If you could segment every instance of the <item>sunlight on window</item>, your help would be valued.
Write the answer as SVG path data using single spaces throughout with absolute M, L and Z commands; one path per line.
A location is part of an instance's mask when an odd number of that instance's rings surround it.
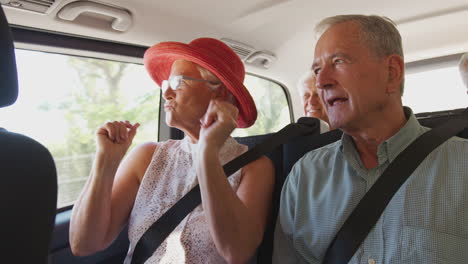
M 33 138 L 46 146 L 52 154 L 56 163 L 58 175 L 58 208 L 71 204 L 75 201 L 89 174 L 95 151 L 95 130 L 102 124 L 111 120 L 128 120 L 132 122 L 140 122 L 141 126 L 133 142 L 133 146 L 148 141 L 157 141 L 158 135 L 159 90 L 148 76 L 142 65 L 32 51 L 16 50 L 16 55 L 19 83 L 19 97 L 14 105 L 0 110 L 1 126 L 13 132 L 24 134 Z
M 457 67 L 455 66 L 409 74 L 405 75 L 405 89 L 403 99 L 403 104 L 412 108 L 415 113 L 439 111 L 455 109 L 460 108 L 464 108 L 468 106 L 468 97 Z

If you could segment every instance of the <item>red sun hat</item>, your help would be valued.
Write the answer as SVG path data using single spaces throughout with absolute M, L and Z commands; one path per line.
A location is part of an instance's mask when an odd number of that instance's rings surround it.
M 247 89 L 243 84 L 245 76 L 245 70 L 244 65 L 236 53 L 228 46 L 219 40 L 211 38 L 198 38 L 187 44 L 179 42 L 162 42 L 151 47 L 144 53 L 144 64 L 151 77 L 160 87 L 163 80 L 167 80 L 170 74 L 171 68 L 175 60 L 184 59 L 197 64 L 213 73 L 229 90 L 234 95 L 238 102 L 239 112 L 237 123 L 238 127 L 243 128 L 251 127 L 257 118 L 257 112 L 255 104 L 250 94 Z

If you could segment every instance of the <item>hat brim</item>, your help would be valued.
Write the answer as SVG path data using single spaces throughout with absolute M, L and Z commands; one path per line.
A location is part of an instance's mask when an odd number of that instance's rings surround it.
M 238 127 L 243 128 L 250 127 L 255 121 L 257 117 L 257 111 L 253 99 L 247 89 L 243 84 L 243 80 L 239 80 L 220 58 L 202 50 L 200 48 L 191 46 L 180 42 L 162 42 L 150 48 L 145 52 L 144 59 L 144 64 L 151 77 L 160 87 L 163 80 L 167 80 L 170 74 L 172 64 L 179 59 L 184 59 L 195 63 L 203 67 L 213 73 L 225 85 L 238 101 L 239 113 L 237 123 Z

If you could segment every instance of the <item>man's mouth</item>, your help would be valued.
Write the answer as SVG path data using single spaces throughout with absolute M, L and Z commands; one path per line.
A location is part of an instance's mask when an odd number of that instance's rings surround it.
M 348 99 L 347 98 L 335 97 L 334 98 L 328 99 L 327 102 L 329 106 L 334 106 L 339 105 L 348 101 Z

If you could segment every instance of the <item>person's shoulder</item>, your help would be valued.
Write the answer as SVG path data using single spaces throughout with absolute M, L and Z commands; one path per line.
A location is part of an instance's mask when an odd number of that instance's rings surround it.
M 463 138 L 456 136 L 454 136 L 447 140 L 442 146 L 448 148 L 459 148 L 465 150 L 468 154 L 468 139 Z
M 152 156 L 155 152 L 158 149 L 172 146 L 176 144 L 180 144 L 181 140 L 174 140 L 170 139 L 165 141 L 155 142 L 152 141 L 143 143 L 136 146 L 134 148 L 132 151 L 133 153 L 131 154 L 136 155 L 141 155 L 145 156 L 149 155 Z
M 263 156 L 258 159 L 250 163 L 243 167 L 243 173 L 246 173 L 251 174 L 256 176 L 254 177 L 262 177 L 274 179 L 274 173 L 275 171 L 273 162 L 267 157 Z
M 305 154 L 299 161 L 303 162 L 307 162 L 324 159 L 328 158 L 335 155 L 340 151 L 341 145 L 341 139 L 339 140 L 319 148 L 310 151 Z
M 155 154 L 157 149 L 161 147 L 161 142 L 145 142 L 134 147 L 127 156 L 126 158 L 129 162 L 135 166 L 140 167 L 140 166 L 147 167 L 151 160 Z
M 451 138 L 447 141 L 451 142 L 464 144 L 468 144 L 468 139 L 456 136 L 455 136 Z
M 135 156 L 143 156 L 152 155 L 157 148 L 158 146 L 158 142 L 146 142 L 136 146 L 131 152 L 131 155 Z
M 329 171 L 330 166 L 334 166 L 334 161 L 336 156 L 340 154 L 341 148 L 341 139 L 337 141 L 316 149 L 312 150 L 308 152 L 301 158 L 295 163 L 290 173 L 289 172 L 289 177 L 295 178 L 295 181 L 302 181 L 305 179 L 310 180 L 309 177 L 316 176 L 324 177 L 327 175 L 319 172 Z
M 459 153 L 457 154 L 463 153 L 464 155 L 468 155 L 468 139 L 463 138 L 455 136 L 447 140 L 442 146 L 443 147 L 447 148 L 446 149 L 454 154 Z
M 158 147 L 158 142 L 147 142 L 136 146 L 131 150 L 125 158 L 123 164 L 123 168 L 133 175 L 137 177 L 140 183 L 144 174 L 152 159 L 153 155 Z
M 274 169 L 274 165 L 271 159 L 266 156 L 262 156 L 253 163 L 257 168 L 264 169 Z
M 457 137 L 452 137 L 439 146 L 433 151 L 430 153 L 426 159 L 428 161 L 435 166 L 440 166 L 453 169 L 462 167 L 466 166 L 466 162 L 468 161 L 468 139 Z

